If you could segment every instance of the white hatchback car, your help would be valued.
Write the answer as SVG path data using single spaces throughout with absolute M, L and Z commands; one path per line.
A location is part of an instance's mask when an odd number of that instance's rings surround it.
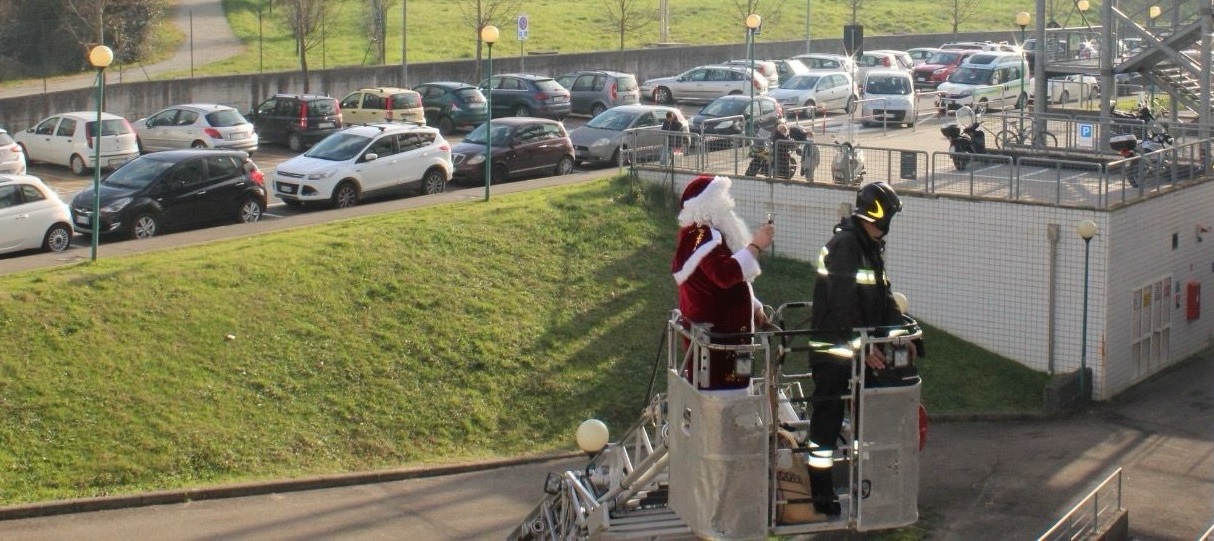
M 144 152 L 186 148 L 208 148 L 242 150 L 250 154 L 258 149 L 258 137 L 252 124 L 235 108 L 216 104 L 181 104 L 164 109 L 135 122 L 133 126 L 137 136 L 140 149 Z
M 115 168 L 139 156 L 137 137 L 129 122 L 124 117 L 102 112 L 100 130 L 95 129 L 98 116 L 96 112 L 83 111 L 58 114 L 45 119 L 29 129 L 12 134 L 14 139 L 24 150 L 27 160 L 43 162 L 70 167 L 76 175 L 85 175 L 95 167 L 98 139 L 100 140 L 100 168 Z
M 70 246 L 73 234 L 70 210 L 66 203 L 37 177 L 23 175 L 0 175 L 0 253 L 42 248 L 47 251 L 58 252 L 65 250 Z
M 900 69 L 869 70 L 862 89 L 861 121 L 864 126 L 877 124 L 914 125 L 917 119 L 917 100 L 915 95 L 913 79 L 910 73 Z
M 26 174 L 27 170 L 27 165 L 24 151 L 20 145 L 16 143 L 12 137 L 7 131 L 0 129 L 0 174 Z
M 423 194 L 442 193 L 453 174 L 451 147 L 436 128 L 406 123 L 382 123 L 349 127 L 328 136 L 305 153 L 278 164 L 273 177 L 273 194 L 290 206 L 307 202 L 330 202 L 334 207 L 343 208 L 355 205 L 365 193 L 403 189 L 413 189 Z

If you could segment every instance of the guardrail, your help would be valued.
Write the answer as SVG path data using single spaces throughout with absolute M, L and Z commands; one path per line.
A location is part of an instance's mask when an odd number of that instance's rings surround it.
M 1102 527 L 1106 527 L 1124 511 L 1122 507 L 1122 469 L 1119 467 L 1107 477 L 1069 512 L 1051 528 L 1039 537 L 1037 541 L 1069 541 L 1090 536 L 1100 531 Z

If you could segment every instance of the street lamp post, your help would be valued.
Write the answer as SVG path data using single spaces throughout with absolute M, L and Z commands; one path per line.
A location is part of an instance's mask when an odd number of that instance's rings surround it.
M 1021 29 L 1020 41 L 1021 47 L 1026 42 L 1026 27 L 1030 24 L 1031 18 L 1029 12 L 1021 11 L 1016 14 L 1015 18 L 1015 22 Z M 1021 73 L 1020 82 L 1020 94 L 1018 97 L 1018 103 L 1024 104 L 1019 107 L 1022 112 L 1027 106 L 1028 101 L 1024 90 L 1026 73 Z M 1043 49 L 1044 44 L 1037 44 L 1037 48 L 1039 55 Z M 1045 61 L 1043 57 L 1038 61 Z
M 96 99 L 97 115 L 92 135 L 95 139 L 94 148 L 93 179 L 93 186 L 94 196 L 91 220 L 92 231 L 91 246 L 91 260 L 97 260 L 98 242 L 100 231 L 100 185 L 102 126 L 102 115 L 104 104 L 104 86 L 105 82 L 104 71 L 112 62 L 114 57 L 113 52 L 109 47 L 102 45 L 94 46 L 89 52 L 88 57 L 89 62 L 97 71 L 97 92 Z
M 745 25 L 747 29 L 747 46 L 748 64 L 752 70 L 749 95 L 750 101 L 747 107 L 746 130 L 747 137 L 754 135 L 754 115 L 752 110 L 754 107 L 754 90 L 755 82 L 753 78 L 758 71 L 756 68 L 754 60 L 754 38 L 756 31 L 761 26 L 761 18 L 758 14 L 752 13 L 745 18 Z
M 1083 220 L 1078 224 L 1077 232 L 1085 243 L 1084 266 L 1083 299 L 1081 342 L 1081 362 L 1078 380 L 1080 397 L 1088 399 L 1088 388 L 1086 382 L 1086 371 L 1088 312 L 1089 275 L 1090 261 L 1090 241 L 1098 232 L 1097 225 L 1091 220 Z
M 487 88 L 487 105 L 489 113 L 486 123 L 485 142 L 484 173 L 485 191 L 483 200 L 488 201 L 490 197 L 490 189 L 492 166 L 492 88 Z M 481 39 L 487 46 L 487 70 L 486 81 L 491 85 L 492 71 L 492 47 L 499 37 L 499 29 L 492 25 L 486 25 L 481 30 L 480 35 Z

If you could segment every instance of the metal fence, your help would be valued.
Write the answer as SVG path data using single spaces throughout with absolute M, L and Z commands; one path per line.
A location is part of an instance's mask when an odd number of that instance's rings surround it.
M 1058 541 L 1088 538 L 1105 528 L 1122 513 L 1122 468 L 1117 468 L 1070 511 L 1051 528 L 1039 537 L 1038 541 Z

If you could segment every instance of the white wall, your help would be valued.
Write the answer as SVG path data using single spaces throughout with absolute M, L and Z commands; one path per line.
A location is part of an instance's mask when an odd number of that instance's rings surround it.
M 900 191 L 905 209 L 895 220 L 888 239 L 886 259 L 893 285 L 909 297 L 913 316 L 1038 371 L 1051 368 L 1049 320 L 1052 276 L 1055 313 L 1053 367 L 1055 374 L 1077 370 L 1081 364 L 1084 270 L 1084 243 L 1075 230 L 1080 220 L 1093 219 L 1100 232 L 1090 243 L 1087 352 L 1086 363 L 1093 371 L 1093 397 L 1104 401 L 1161 369 L 1205 348 L 1214 336 L 1214 306 L 1197 321 L 1185 321 L 1184 302 L 1174 302 L 1188 280 L 1203 281 L 1202 296 L 1208 298 L 1214 285 L 1214 231 L 1199 243 L 1194 230 L 1197 224 L 1214 227 L 1214 183 L 1206 182 L 1109 210 L 1083 209 L 928 194 L 912 191 L 908 183 Z M 777 224 L 776 253 L 811 262 L 837 222 L 839 202 L 854 203 L 854 190 L 827 185 L 735 178 L 733 191 L 741 217 L 754 226 L 774 211 Z M 1133 290 L 1172 276 L 1167 317 L 1172 328 L 1158 359 L 1133 355 Z M 1058 224 L 1056 259 L 1051 271 L 1050 224 Z M 692 175 L 677 176 L 671 189 L 678 195 Z M 671 179 L 654 172 L 650 178 L 671 186 Z M 1177 233 L 1178 247 L 1172 250 L 1172 234 Z

